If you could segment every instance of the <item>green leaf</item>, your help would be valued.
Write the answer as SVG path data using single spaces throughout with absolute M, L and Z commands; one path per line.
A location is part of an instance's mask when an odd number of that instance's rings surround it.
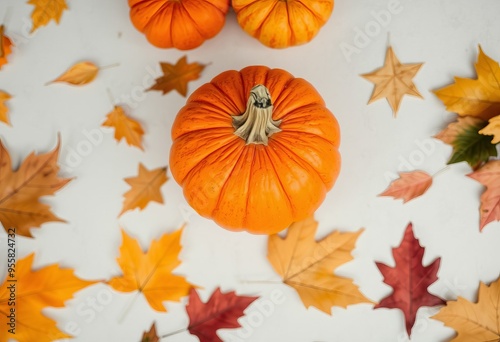
M 485 127 L 488 123 L 486 121 L 478 120 L 471 124 L 463 127 L 463 128 L 456 136 L 452 143 L 453 149 L 453 154 L 451 158 L 447 163 L 450 164 L 466 161 L 473 169 L 475 169 L 484 163 L 488 161 L 490 156 L 497 156 L 497 152 L 496 145 L 491 143 L 493 138 L 494 137 L 485 135 L 479 134 L 479 130 Z

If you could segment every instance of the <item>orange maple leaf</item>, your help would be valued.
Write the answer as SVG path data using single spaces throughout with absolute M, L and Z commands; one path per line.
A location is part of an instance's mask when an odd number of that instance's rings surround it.
M 6 101 L 10 99 L 11 99 L 11 97 L 8 93 L 1 91 L 0 92 L 0 121 L 10 125 L 10 122 L 8 116 L 8 108 L 5 104 Z
M 384 66 L 371 73 L 360 75 L 376 85 L 368 104 L 385 97 L 390 105 L 394 116 L 396 116 L 404 95 L 411 95 L 416 97 L 423 98 L 417 89 L 412 80 L 420 69 L 423 63 L 407 64 L 400 63 L 393 50 L 392 47 L 388 47 L 385 59 Z
M 353 280 L 335 275 L 334 270 L 352 259 L 351 251 L 354 249 L 356 240 L 362 231 L 341 233 L 337 231 L 330 234 L 321 240 L 316 242 L 314 238 L 318 223 L 311 217 L 305 220 L 293 223 L 289 228 L 285 239 L 276 234 L 269 237 L 268 248 L 268 258 L 275 271 L 281 276 L 284 283 L 294 288 L 298 293 L 302 301 L 306 307 L 313 306 L 330 315 L 332 305 L 347 307 L 347 305 L 370 302 L 359 290 L 354 284 Z
M 13 265 L 9 267 L 6 279 L 0 286 L 0 326 L 0 341 L 6 341 L 12 338 L 19 341 L 28 341 L 47 342 L 64 338 L 71 337 L 57 328 L 55 321 L 42 313 L 42 309 L 49 307 L 64 307 L 64 302 L 72 298 L 74 293 L 96 282 L 78 279 L 72 269 L 61 269 L 56 263 L 36 270 L 32 270 L 34 253 L 24 258 L 19 260 Z M 14 328 L 15 335 L 8 330 Z
M 198 63 L 187 63 L 187 57 L 185 56 L 179 59 L 175 65 L 165 62 L 161 62 L 160 65 L 164 75 L 156 79 L 156 83 L 146 91 L 153 90 L 158 90 L 165 94 L 175 89 L 180 94 L 183 96 L 187 96 L 188 86 L 188 82 L 198 79 L 205 66 L 205 65 Z
M 0 68 L 1 70 L 2 66 L 8 63 L 7 57 L 12 51 L 11 52 L 11 47 L 13 46 L 12 42 L 4 33 L 4 25 L 0 25 Z
M 171 273 L 180 263 L 178 255 L 181 250 L 180 238 L 184 227 L 170 234 L 165 234 L 158 240 L 152 242 L 148 251 L 144 253 L 136 240 L 132 239 L 122 230 L 122 236 L 123 240 L 120 249 L 120 255 L 117 259 L 123 274 L 109 280 L 109 285 L 117 291 L 126 292 L 138 291 L 143 293 L 146 299 L 152 308 L 158 311 L 165 312 L 167 311 L 163 304 L 165 300 L 176 301 L 188 294 L 192 285 L 186 281 L 184 277 Z
M 487 163 L 476 171 L 472 172 L 468 176 L 483 184 L 488 189 L 481 195 L 480 216 L 480 230 L 482 231 L 485 226 L 491 222 L 500 220 L 500 160 L 492 160 Z
M 39 28 L 39 27 L 47 25 L 52 19 L 58 24 L 59 24 L 63 11 L 68 9 L 67 5 L 65 0 L 29 0 L 28 4 L 35 6 L 31 15 L 33 23 L 33 28 L 32 26 L 31 32 L 33 32 Z
M 500 340 L 500 279 L 487 286 L 483 283 L 480 284 L 477 303 L 473 303 L 461 297 L 454 301 L 448 301 L 444 307 L 435 315 L 430 318 L 441 321 L 447 326 L 456 330 L 457 334 L 450 342 L 488 342 Z
M 32 153 L 26 158 L 16 172 L 12 171 L 12 166 L 10 156 L 8 152 L 0 141 L 0 221 L 6 231 L 10 228 L 15 228 L 18 235 L 31 237 L 30 228 L 38 227 L 42 224 L 47 222 L 56 221 L 63 222 L 63 220 L 54 215 L 50 210 L 49 206 L 38 201 L 39 197 L 53 195 L 71 180 L 58 177 L 59 166 L 57 164 L 60 142 L 57 145 L 52 151 L 46 154 L 36 155 Z
M 378 196 L 391 196 L 397 199 L 403 199 L 403 203 L 407 202 L 411 200 L 424 194 L 429 188 L 432 184 L 433 179 L 432 176 L 422 171 L 414 171 L 410 172 L 403 172 L 399 174 L 400 178 L 392 182 L 388 188 L 382 193 Z
M 132 188 L 124 194 L 124 201 L 123 208 L 119 216 L 121 216 L 124 212 L 138 208 L 142 210 L 146 207 L 149 202 L 154 201 L 159 203 L 163 203 L 163 197 L 160 191 L 160 187 L 167 181 L 166 171 L 166 167 L 157 168 L 150 171 L 141 164 L 139 164 L 138 176 L 126 178 L 125 180 Z
M 124 138 L 129 146 L 135 146 L 143 150 L 142 143 L 142 138 L 144 131 L 140 123 L 126 115 L 122 107 L 116 105 L 113 110 L 108 114 L 105 121 L 101 126 L 115 128 L 115 135 L 114 133 L 115 140 L 120 141 Z
M 488 120 L 500 114 L 500 65 L 485 54 L 479 45 L 479 53 L 478 60 L 475 66 L 477 74 L 477 79 L 471 79 L 455 77 L 455 83 L 440 89 L 434 92 L 445 105 L 448 111 L 457 113 L 462 116 L 473 116 L 484 120 Z

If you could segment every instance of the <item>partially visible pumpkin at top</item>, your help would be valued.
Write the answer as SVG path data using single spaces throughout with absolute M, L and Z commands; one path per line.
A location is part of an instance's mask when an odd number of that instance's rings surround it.
M 182 50 L 186 50 L 193 49 L 199 46 L 206 40 L 212 38 L 219 33 L 224 25 L 226 15 L 229 9 L 229 0 L 128 0 L 130 8 L 130 17 L 133 24 L 139 31 L 145 34 L 149 42 L 157 47 L 166 48 L 176 48 Z
M 272 69 L 262 66 L 251 66 L 238 71 L 232 70 L 223 72 L 199 88 L 189 97 L 185 106 L 179 111 L 172 127 L 173 144 L 170 153 L 170 167 L 173 177 L 183 188 L 188 203 L 201 215 L 212 219 L 221 226 L 231 230 L 244 230 L 258 234 L 272 234 L 287 228 L 292 222 L 302 220 L 313 214 L 334 184 L 340 170 L 340 156 L 338 149 L 340 138 L 339 125 L 319 94 L 309 82 L 280 69 Z
M 247 33 L 256 38 L 265 45 L 274 48 L 284 48 L 303 44 L 309 42 L 316 36 L 320 29 L 328 20 L 333 10 L 334 4 L 334 0 L 232 0 L 232 6 L 237 16 L 238 23 Z

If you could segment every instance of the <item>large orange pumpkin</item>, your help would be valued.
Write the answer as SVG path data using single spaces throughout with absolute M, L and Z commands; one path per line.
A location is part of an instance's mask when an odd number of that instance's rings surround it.
M 222 28 L 225 22 L 225 17 L 229 7 L 229 0 L 128 0 L 130 8 L 130 17 L 132 22 L 137 29 L 145 34 L 150 43 L 158 47 L 165 48 L 174 47 L 181 50 L 193 49 L 199 46 L 206 40 L 215 36 Z
M 315 37 L 319 30 L 328 20 L 333 10 L 334 4 L 334 0 L 232 0 L 232 6 L 237 15 L 238 22 L 245 31 L 252 36 L 258 39 L 264 44 L 273 48 L 283 48 L 303 44 L 308 42 Z
M 199 88 L 189 97 L 185 106 L 179 111 L 172 128 L 173 144 L 170 153 L 170 167 L 174 178 L 183 188 L 187 201 L 200 215 L 211 218 L 221 226 L 231 230 L 246 230 L 253 233 L 272 234 L 284 229 L 293 222 L 306 218 L 316 210 L 337 178 L 340 168 L 340 156 L 338 150 L 340 135 L 338 123 L 314 87 L 304 79 L 294 77 L 286 71 L 259 66 L 251 66 L 238 71 L 233 70 L 224 72 Z

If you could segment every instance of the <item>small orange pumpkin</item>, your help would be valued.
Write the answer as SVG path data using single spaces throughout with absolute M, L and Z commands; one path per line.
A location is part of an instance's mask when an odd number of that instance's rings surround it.
M 11 49 L 12 45 L 13 45 L 11 41 L 8 37 L 4 35 L 4 25 L 0 25 L 0 39 L 1 37 L 0 45 L 1 43 L 0 52 L 0 69 L 1 69 L 3 65 L 7 64 L 8 60 L 7 61 L 7 56 L 12 52 Z
M 256 38 L 265 45 L 274 48 L 283 48 L 303 44 L 308 42 L 315 37 L 319 30 L 328 20 L 333 10 L 334 4 L 334 0 L 232 0 L 232 6 L 237 15 L 237 19 L 239 24 L 247 33 Z
M 199 88 L 189 97 L 185 106 L 179 111 L 172 128 L 173 144 L 170 153 L 170 167 L 174 178 L 183 188 L 188 203 L 202 216 L 211 218 L 221 226 L 231 230 L 246 230 L 253 233 L 272 234 L 284 229 L 292 223 L 312 215 L 322 202 L 328 190 L 332 188 L 340 170 L 340 156 L 338 150 L 340 135 L 338 123 L 314 87 L 304 79 L 294 77 L 286 71 L 259 66 L 251 66 L 238 71 L 232 70 L 224 72 Z
M 149 42 L 158 47 L 165 48 L 169 48 L 173 47 L 182 50 L 186 50 L 195 48 L 201 45 L 204 41 L 213 37 L 221 30 L 225 22 L 225 17 L 229 8 L 229 0 L 129 0 L 130 12 L 130 17 L 133 24 L 139 31 L 145 34 Z

